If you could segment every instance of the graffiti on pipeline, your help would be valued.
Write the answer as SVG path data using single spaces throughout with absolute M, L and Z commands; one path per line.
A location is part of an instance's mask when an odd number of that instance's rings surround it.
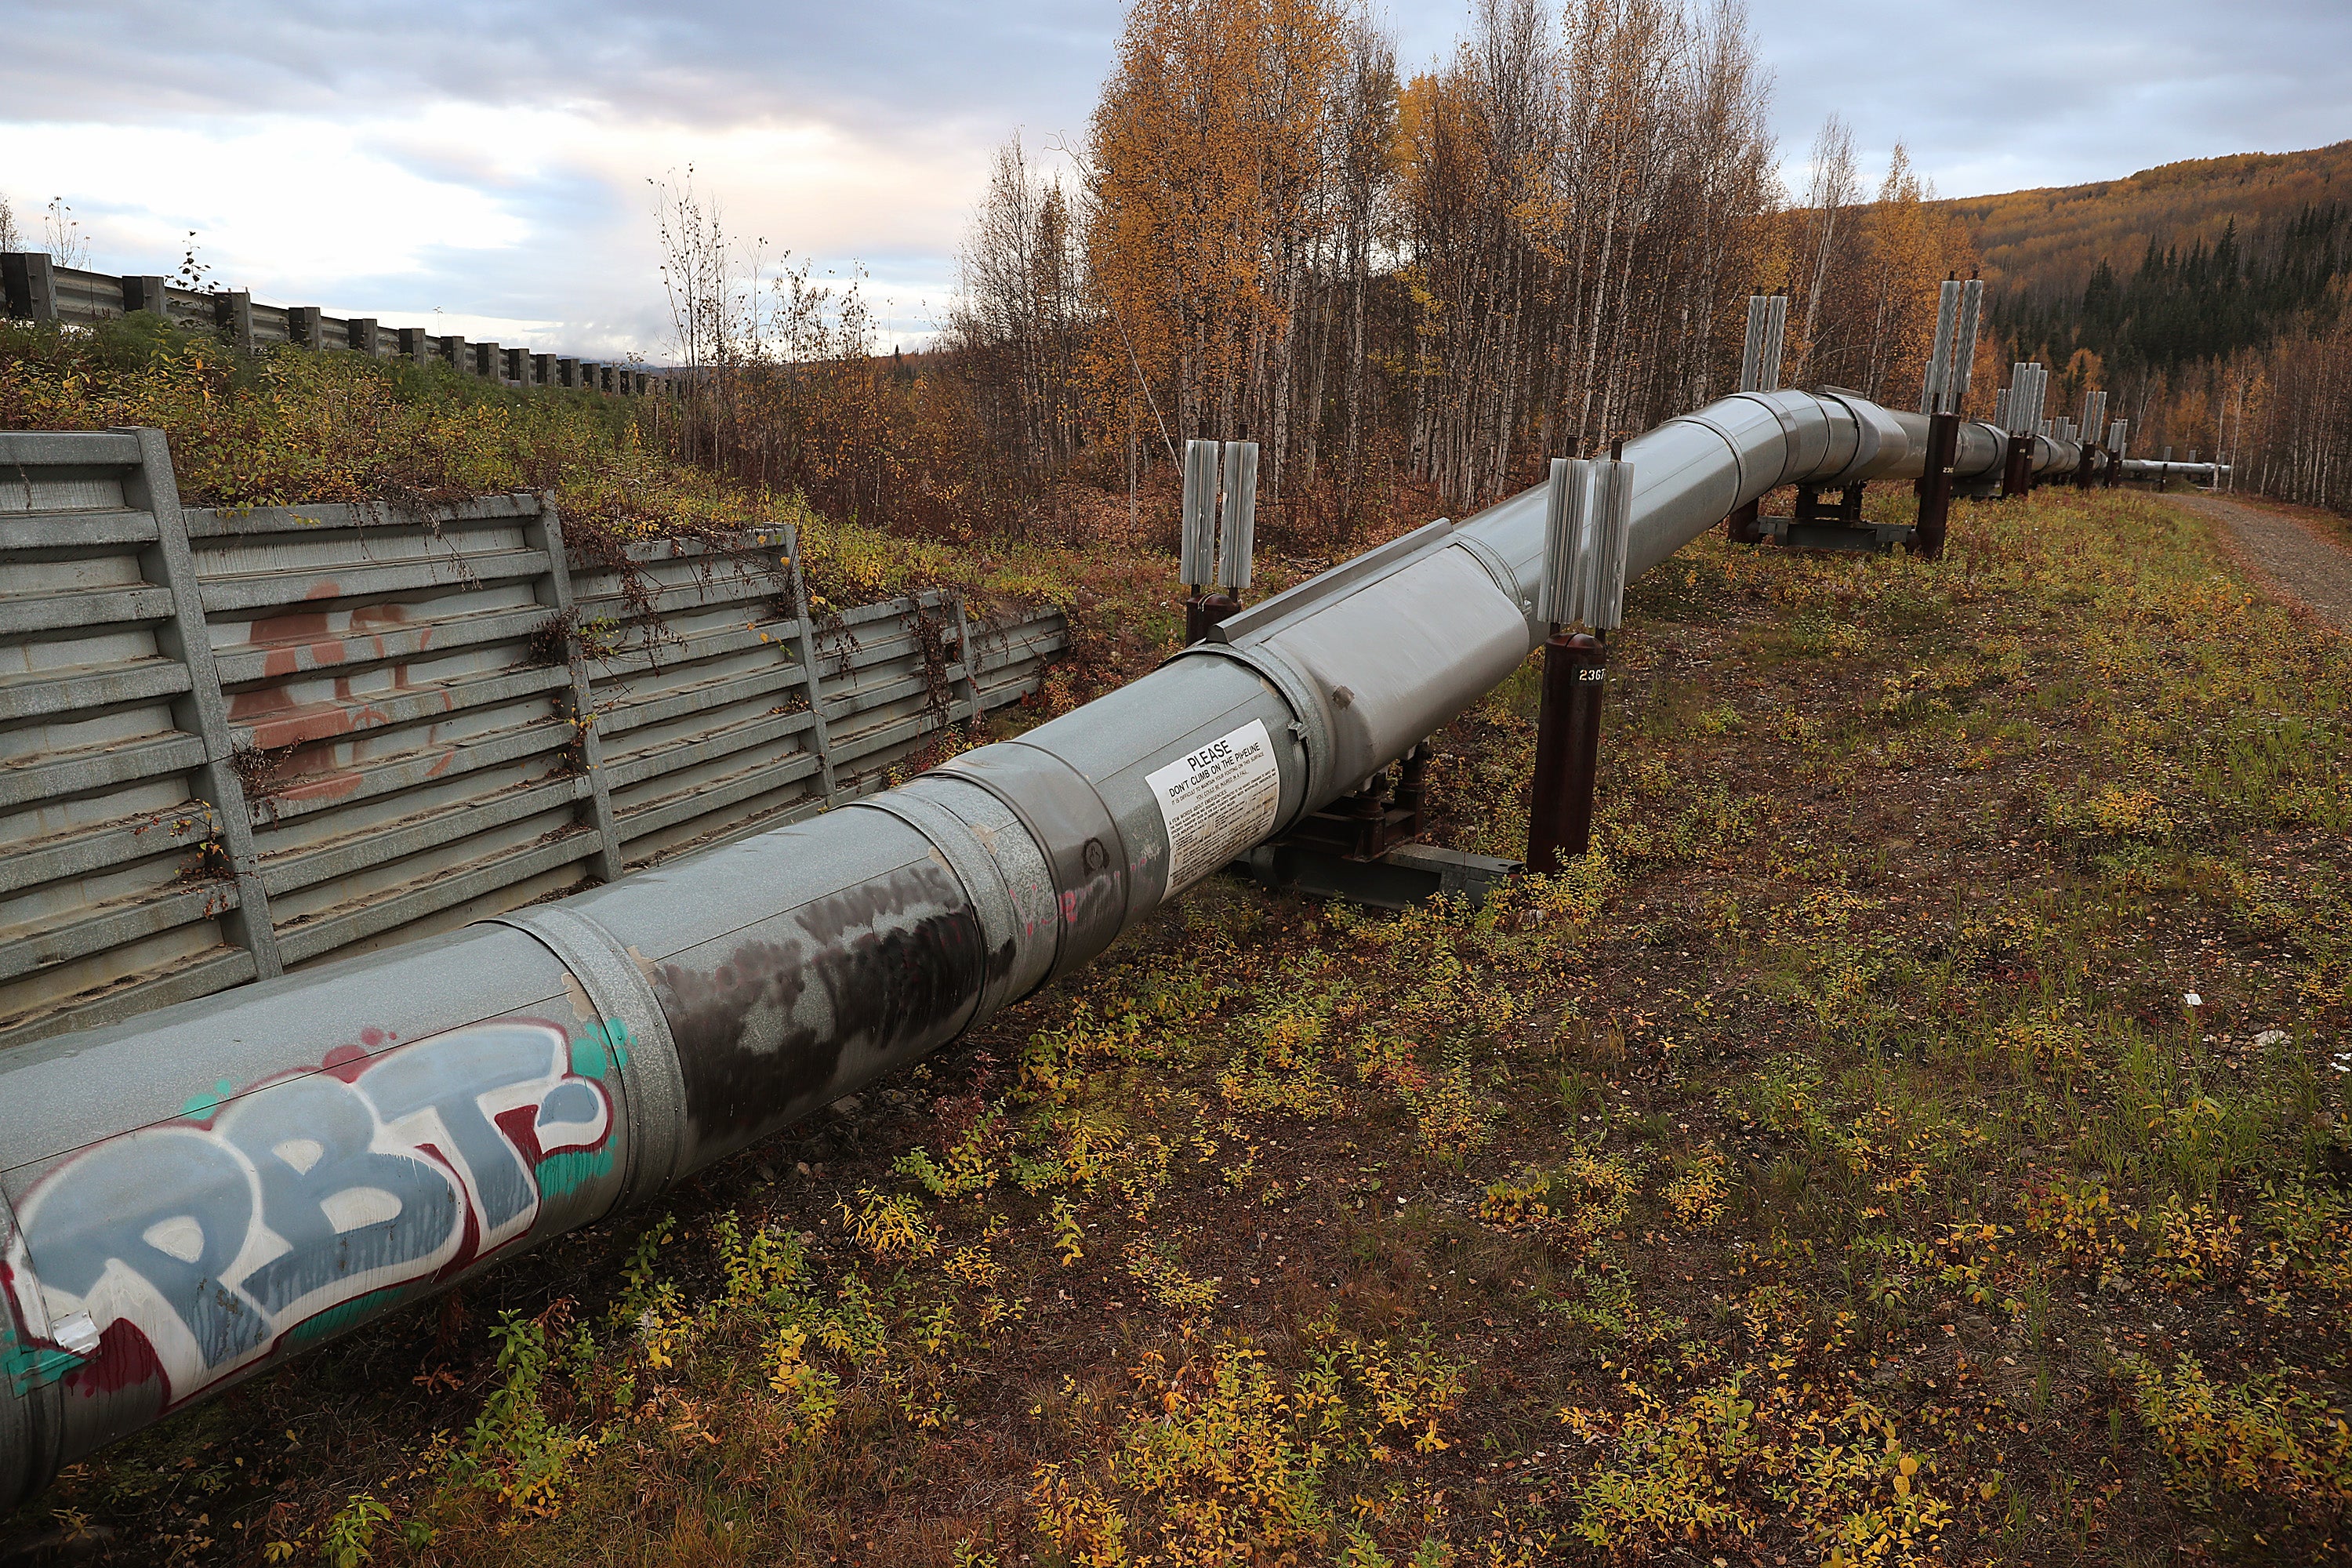
M 92 1145 L 43 1175 L 16 1205 L 20 1229 L 0 1268 L 18 1343 L 0 1357 L 20 1386 L 57 1379 L 92 1394 L 160 1379 L 167 1407 L 273 1352 L 284 1338 L 318 1338 L 421 1283 L 447 1277 L 531 1230 L 545 1198 L 561 1196 L 612 1170 L 613 1110 L 603 1079 L 609 1057 L 625 1062 L 625 1046 L 594 1029 L 576 1045 L 559 1026 L 507 1018 L 374 1052 L 339 1052 L 321 1068 L 192 1103 L 190 1118 L 140 1129 Z

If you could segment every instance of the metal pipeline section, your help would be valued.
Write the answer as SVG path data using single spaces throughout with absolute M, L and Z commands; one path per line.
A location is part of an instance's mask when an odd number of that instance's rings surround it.
M 42 1489 L 62 1466 L 187 1404 L 564 1232 L 600 1221 L 927 1053 L 1093 957 L 1192 883 L 1369 779 L 1507 677 L 1550 630 L 1534 618 L 1544 531 L 1540 485 L 1459 524 L 1440 520 L 1238 614 L 1148 676 L 1013 740 L 973 750 L 897 789 L 550 904 L 0 1054 L 0 1513 Z M 1625 444 L 1635 479 L 1628 576 L 1649 570 L 1740 506 L 1781 485 L 1916 478 L 1927 447 L 1927 420 L 1848 395 L 1778 391 L 1729 397 Z M 2005 437 L 1963 424 L 1954 469 L 1965 480 L 1999 468 Z M 2036 469 L 2071 469 L 2079 448 L 2040 438 Z
M 2181 479 L 2210 485 L 2216 484 L 2231 474 L 2231 465 L 2210 462 L 2189 463 L 2141 458 L 2127 458 L 2123 461 L 2120 477 L 2126 479 L 2147 479 L 2161 484 L 2169 479 Z

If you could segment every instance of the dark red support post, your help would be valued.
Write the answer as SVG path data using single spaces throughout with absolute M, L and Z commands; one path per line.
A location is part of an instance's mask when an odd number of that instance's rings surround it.
M 1394 806 L 1407 815 L 1403 830 L 1407 837 L 1417 839 L 1426 831 L 1427 784 L 1431 753 L 1430 744 L 1424 741 L 1412 748 L 1401 761 L 1398 783 L 1392 797 Z
M 1915 486 L 1918 500 L 1913 547 L 1928 560 L 1941 559 L 1946 542 L 1959 422 L 1958 414 L 1937 414 L 1930 416 L 1925 471 Z
M 2081 447 L 2077 468 L 2073 477 L 2074 487 L 2079 489 L 2087 489 L 2093 487 L 2095 477 L 2095 447 L 2086 441 Z
M 2021 435 L 2007 435 L 2002 482 L 2003 499 L 2023 496 L 2031 490 L 2035 437 L 2032 434 Z
M 1589 851 L 1605 672 L 1606 648 L 1601 638 L 1583 633 L 1556 632 L 1545 645 L 1537 752 L 1529 819 L 1528 866 L 1539 874 L 1553 875 Z
M 1204 594 L 1196 589 L 1186 602 L 1184 644 L 1188 647 L 1204 640 L 1209 628 L 1228 618 L 1242 607 L 1238 598 L 1223 589 L 1214 589 Z
M 1728 515 L 1726 521 L 1729 541 L 1737 543 L 1756 544 L 1761 542 L 1759 500 L 1748 502 Z

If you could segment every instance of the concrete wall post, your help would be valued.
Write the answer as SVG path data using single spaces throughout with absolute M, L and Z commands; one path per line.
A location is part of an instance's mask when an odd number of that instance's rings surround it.
M 560 517 L 551 494 L 538 497 L 538 511 L 523 526 L 527 543 L 545 553 L 550 563 L 547 573 L 534 584 L 534 598 L 551 611 L 572 679 L 564 713 L 575 731 L 578 760 L 588 786 L 585 815 L 599 844 L 593 859 L 595 874 L 606 883 L 617 879 L 624 871 L 623 849 L 604 763 L 604 748 L 597 729 L 587 662 L 576 624 L 576 614 Z
M 250 293 L 243 290 L 229 290 L 214 294 L 215 323 L 227 342 L 241 353 L 252 353 L 256 349 Z
M 37 321 L 57 321 L 58 312 L 52 258 L 45 253 L 26 252 L 0 255 L 0 286 L 5 288 L 7 315 Z
M 805 695 L 812 719 L 812 732 L 819 758 L 821 784 L 827 810 L 835 803 L 837 786 L 822 689 L 819 653 L 809 605 L 796 527 L 787 531 L 799 652 L 802 660 Z
M 123 308 L 126 314 L 143 310 L 169 321 L 167 280 L 161 277 L 127 277 L 122 279 L 123 294 Z
M 254 956 L 258 979 L 273 978 L 283 970 L 260 871 L 226 700 L 215 668 L 197 576 L 165 436 L 159 428 L 127 429 L 140 443 L 141 465 L 134 479 L 126 483 L 126 497 L 153 516 L 158 534 L 142 574 L 165 586 L 173 596 L 173 616 L 155 628 L 159 651 L 181 663 L 189 673 L 190 688 L 173 705 L 175 725 L 203 742 L 203 791 L 216 815 L 216 832 L 238 895 L 238 908 L 225 918 L 237 939 Z
M 964 667 L 969 710 L 966 716 L 967 723 L 976 723 L 984 710 L 977 679 L 978 656 L 972 643 L 970 619 L 963 593 L 959 589 L 953 594 L 960 658 Z

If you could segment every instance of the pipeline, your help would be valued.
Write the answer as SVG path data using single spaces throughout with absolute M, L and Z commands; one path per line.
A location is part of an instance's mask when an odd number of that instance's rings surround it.
M 975 749 L 895 790 L 551 904 L 0 1054 L 0 1514 L 45 1488 L 61 1466 L 319 1342 L 637 1202 L 930 1051 L 1100 952 L 1186 887 L 1369 779 L 1505 679 L 1551 629 L 1535 619 L 1545 511 L 1540 486 L 1459 524 L 1441 519 L 1236 615 L 1146 677 L 1011 741 Z M 1731 396 L 1626 443 L 1634 481 L 1629 579 L 1777 486 L 1917 478 L 1929 421 L 1843 393 L 1781 391 Z M 1964 424 L 1953 467 L 1963 484 L 1999 473 L 2010 439 L 1988 425 Z M 2072 471 L 2080 446 L 2035 437 L 2036 472 Z
M 2213 462 L 2176 462 L 2156 459 L 2126 458 L 2122 461 L 2120 477 L 2126 479 L 2150 479 L 2160 485 L 2171 479 L 2183 479 L 2194 483 L 2200 481 L 2210 486 L 2217 484 L 2232 474 L 2231 465 Z

